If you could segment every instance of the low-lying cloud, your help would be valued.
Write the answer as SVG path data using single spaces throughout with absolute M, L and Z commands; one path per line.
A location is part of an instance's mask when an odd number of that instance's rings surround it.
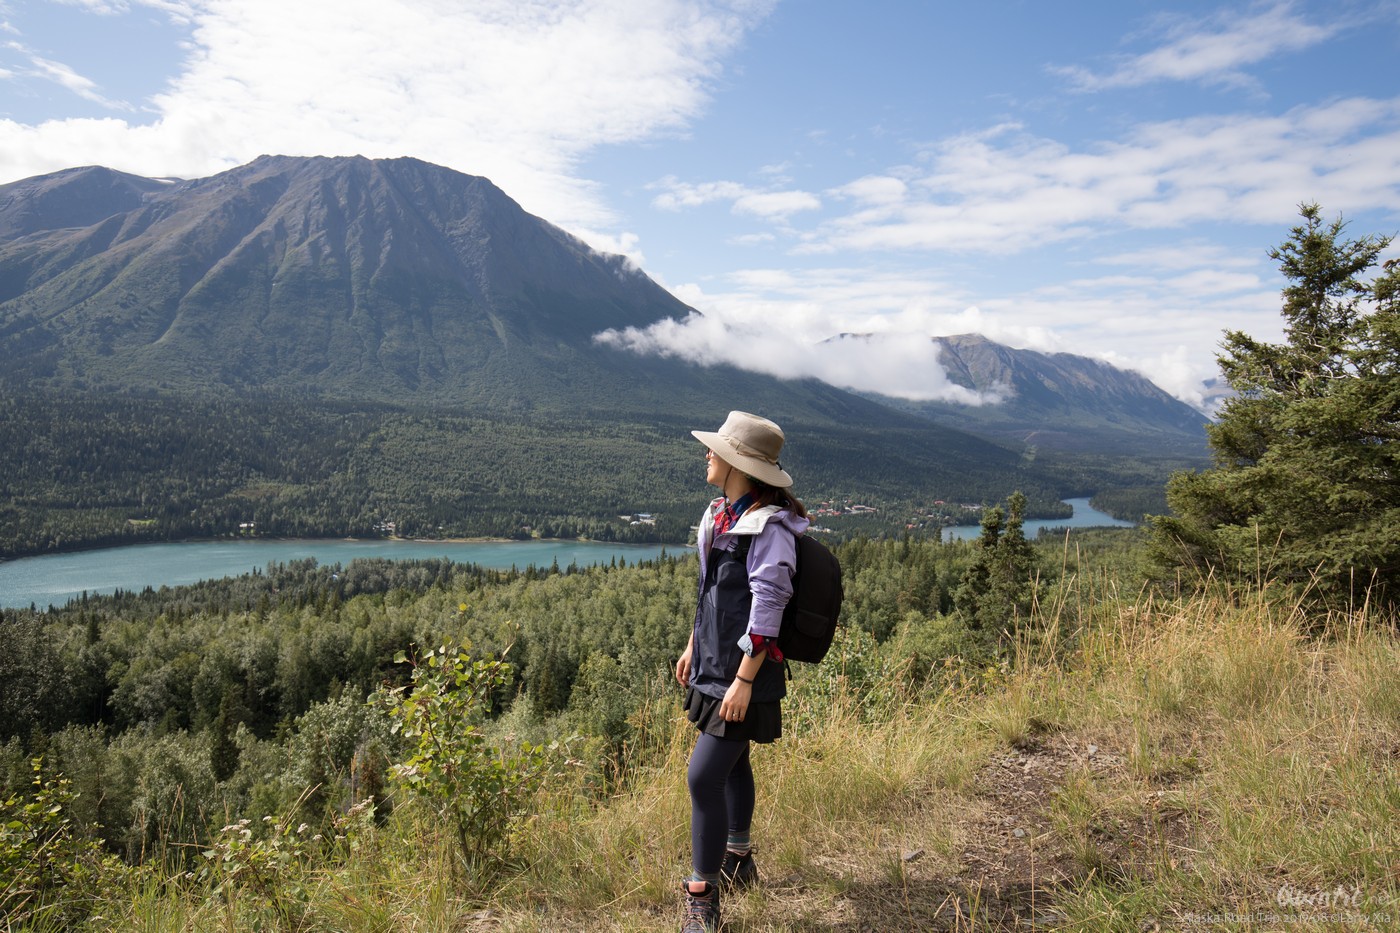
M 682 320 L 665 320 L 649 327 L 605 331 L 594 338 L 600 343 L 642 354 L 672 357 L 703 365 L 720 362 L 786 379 L 815 378 L 839 387 L 919 401 L 938 400 L 976 406 L 995 403 L 1005 398 L 1002 392 L 981 393 L 951 382 L 941 363 L 939 346 L 927 335 L 883 334 L 843 335 L 815 342 L 793 337 L 765 326 L 749 326 L 695 313 Z
M 708 366 L 718 361 L 785 379 L 814 378 L 839 387 L 919 401 L 937 400 L 969 405 L 995 404 L 1004 399 L 1003 391 L 976 392 L 950 381 L 941 362 L 936 336 L 976 332 L 1007 345 L 1053 351 L 1065 349 L 1063 341 L 1046 328 L 963 305 L 952 287 L 933 278 L 846 268 L 824 268 L 795 273 L 777 269 L 749 269 L 727 276 L 728 291 L 707 291 L 692 283 L 672 289 L 680 299 L 699 311 L 679 320 L 667 319 L 648 327 L 605 331 L 594 338 L 601 343 L 642 354 L 662 355 Z
M 1195 348 L 1219 344 L 1223 321 L 1267 341 L 1280 338 L 1277 291 L 1259 275 L 1259 263 L 1242 260 L 1206 242 L 1165 249 L 1146 257 L 1128 252 L 1108 255 L 1097 261 L 1108 273 L 1048 284 L 1028 291 L 975 296 L 928 273 L 889 271 L 877 274 L 861 268 L 752 269 L 734 273 L 704 288 L 686 283 L 671 290 L 699 313 L 642 328 L 608 331 L 594 338 L 614 347 L 709 365 L 717 360 L 782 378 L 816 378 L 836 386 L 913 400 L 939 400 L 971 405 L 996 404 L 999 393 L 977 394 L 948 380 L 933 337 L 975 333 L 1010 347 L 1084 356 L 1140 373 L 1182 401 L 1209 413 L 1213 398 L 1206 382 L 1219 374 L 1213 359 L 1203 359 Z M 1118 271 L 1125 263 L 1136 267 L 1133 275 Z

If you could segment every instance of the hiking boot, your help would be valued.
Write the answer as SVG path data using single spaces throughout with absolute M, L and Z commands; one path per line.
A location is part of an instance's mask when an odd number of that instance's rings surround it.
M 742 856 L 727 851 L 721 869 L 721 885 L 727 890 L 740 890 L 748 887 L 758 882 L 758 874 L 752 851 Z
M 719 891 L 716 886 L 707 884 L 705 893 L 695 894 L 690 891 L 688 883 L 683 883 L 682 887 L 686 902 L 686 917 L 681 928 L 681 933 L 718 933 L 720 926 Z

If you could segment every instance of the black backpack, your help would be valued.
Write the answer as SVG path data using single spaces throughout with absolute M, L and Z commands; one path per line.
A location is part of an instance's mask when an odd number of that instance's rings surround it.
M 783 615 L 777 644 L 785 659 L 799 662 L 818 663 L 825 657 L 833 641 L 844 595 L 841 567 L 835 555 L 818 540 L 804 534 L 795 536 L 797 555 L 792 595 Z M 746 562 L 751 536 L 744 535 L 736 544 L 741 558 Z

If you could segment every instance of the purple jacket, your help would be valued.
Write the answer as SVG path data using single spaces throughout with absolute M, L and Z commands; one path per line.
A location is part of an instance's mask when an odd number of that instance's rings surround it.
M 804 533 L 810 521 L 778 506 L 766 506 L 747 510 L 726 534 L 714 536 L 715 515 L 723 508 L 724 498 L 711 502 L 700 524 L 697 544 L 700 562 L 699 579 L 705 581 L 710 549 L 732 550 L 739 535 L 753 535 L 748 555 L 747 568 L 753 597 L 747 633 L 775 639 L 779 634 L 783 612 L 792 594 L 792 579 L 795 572 L 796 556 L 795 536 Z

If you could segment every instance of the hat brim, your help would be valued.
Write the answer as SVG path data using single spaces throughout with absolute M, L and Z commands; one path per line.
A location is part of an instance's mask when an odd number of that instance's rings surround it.
M 724 461 L 745 474 L 767 485 L 779 488 L 789 488 L 793 483 L 793 478 L 780 467 L 758 458 L 742 453 L 720 435 L 716 433 L 691 430 L 692 435 L 721 457 Z

